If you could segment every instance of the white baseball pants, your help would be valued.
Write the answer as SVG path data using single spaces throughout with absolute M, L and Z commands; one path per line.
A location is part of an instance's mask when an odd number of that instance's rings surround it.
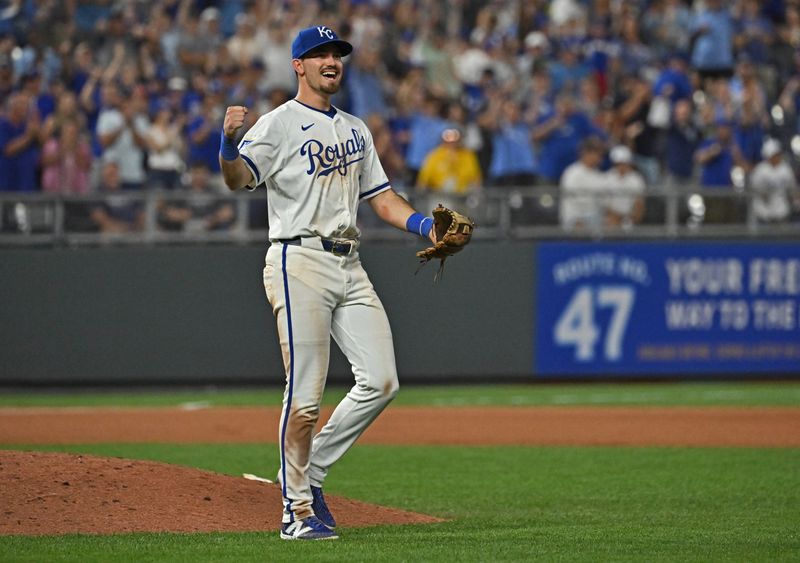
M 265 290 L 276 319 L 286 376 L 286 383 L 279 432 L 281 466 L 278 477 L 284 500 L 283 521 L 287 523 L 312 515 L 310 484 L 321 486 L 330 468 L 352 445 L 397 393 L 398 383 L 391 330 L 385 311 L 354 250 L 349 256 L 338 256 L 322 250 L 274 242 L 267 252 L 264 279 Z M 312 440 L 327 376 L 331 335 L 350 363 L 356 383 L 336 408 L 329 421 Z

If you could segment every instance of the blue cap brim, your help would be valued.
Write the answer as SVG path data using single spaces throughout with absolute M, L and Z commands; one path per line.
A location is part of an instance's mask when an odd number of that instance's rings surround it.
M 332 44 L 337 46 L 340 48 L 342 56 L 346 56 L 350 54 L 353 50 L 353 46 L 349 42 L 339 39 L 332 39 L 317 44 L 312 47 L 293 57 L 293 58 L 298 59 L 302 58 L 308 53 L 313 50 L 325 45 L 330 45 Z

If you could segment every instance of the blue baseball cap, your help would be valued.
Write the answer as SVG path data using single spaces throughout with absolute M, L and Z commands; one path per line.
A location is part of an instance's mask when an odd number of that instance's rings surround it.
M 340 48 L 342 56 L 348 55 L 352 52 L 353 47 L 349 42 L 339 39 L 338 35 L 331 29 L 325 26 L 313 26 L 299 31 L 292 44 L 292 59 L 299 59 L 313 49 L 326 44 L 335 44 Z

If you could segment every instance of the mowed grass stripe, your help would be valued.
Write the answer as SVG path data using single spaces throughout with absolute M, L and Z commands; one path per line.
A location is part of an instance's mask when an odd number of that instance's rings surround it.
M 615 405 L 698 406 L 800 406 L 800 382 L 682 382 L 678 383 L 632 383 L 465 385 L 439 386 L 402 386 L 394 405 L 465 406 Z M 190 409 L 211 406 L 240 406 L 281 405 L 283 389 L 275 388 L 231 389 L 204 388 L 191 390 L 138 390 L 97 392 L 75 391 L 7 391 L 0 398 L 0 408 L 6 407 L 179 406 Z M 335 405 L 349 389 L 339 386 L 331 386 L 326 390 L 323 405 Z

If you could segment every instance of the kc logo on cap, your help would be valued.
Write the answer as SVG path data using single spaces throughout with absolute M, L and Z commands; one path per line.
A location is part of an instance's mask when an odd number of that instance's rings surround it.
M 299 31 L 292 44 L 292 59 L 300 59 L 310 51 L 322 45 L 333 44 L 339 47 L 342 57 L 351 53 L 353 49 L 352 45 L 346 41 L 339 39 L 336 33 L 331 29 L 324 25 L 322 26 L 313 26 Z

